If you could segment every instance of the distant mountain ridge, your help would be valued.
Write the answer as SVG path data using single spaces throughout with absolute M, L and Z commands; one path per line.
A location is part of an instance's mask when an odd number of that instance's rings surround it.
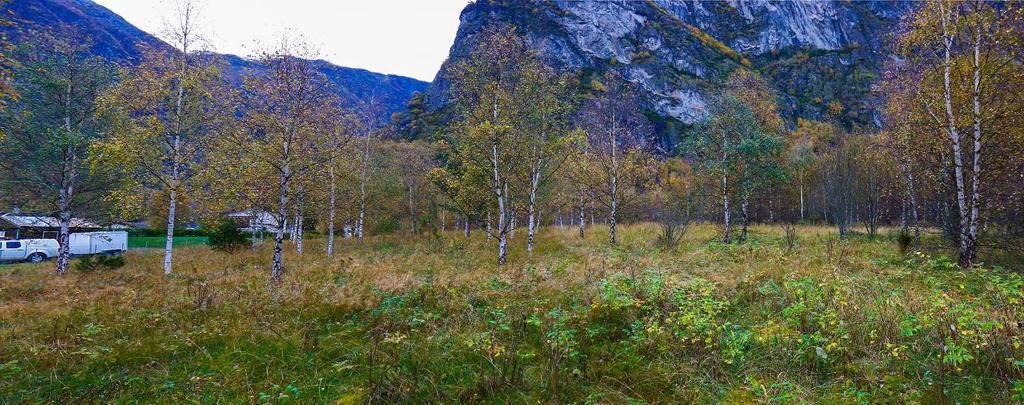
M 0 28 L 9 38 L 16 42 L 24 38 L 33 31 L 51 31 L 60 26 L 72 26 L 92 39 L 93 53 L 117 63 L 136 63 L 141 59 L 143 47 L 163 48 L 170 46 L 158 38 L 137 28 L 112 11 L 90 0 L 12 0 L 3 7 L 10 12 L 15 26 Z M 414 93 L 425 91 L 429 83 L 402 76 L 376 73 L 361 69 L 344 67 L 317 60 L 316 65 L 338 88 L 339 94 L 348 105 L 353 106 L 360 102 L 374 98 L 388 114 L 404 110 L 407 103 Z M 257 63 L 238 56 L 225 54 L 224 58 L 231 72 L 224 72 L 230 76 L 239 76 L 244 69 L 259 69 Z M 72 33 L 57 31 L 53 34 L 71 37 Z M 65 38 L 72 41 L 78 38 Z

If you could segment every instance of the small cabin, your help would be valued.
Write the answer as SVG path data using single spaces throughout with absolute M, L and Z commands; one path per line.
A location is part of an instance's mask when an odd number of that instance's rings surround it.
M 277 221 L 274 215 L 266 211 L 250 210 L 226 213 L 224 217 L 234 221 L 239 227 L 239 231 L 250 233 L 254 232 L 258 233 L 265 232 L 276 232 L 278 226 Z M 285 227 L 287 230 L 287 220 Z

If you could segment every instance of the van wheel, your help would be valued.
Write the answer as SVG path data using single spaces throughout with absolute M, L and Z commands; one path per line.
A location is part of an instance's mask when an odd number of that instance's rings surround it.
M 27 261 L 30 263 L 40 263 L 46 260 L 46 255 L 42 253 L 37 252 L 32 254 L 28 256 Z

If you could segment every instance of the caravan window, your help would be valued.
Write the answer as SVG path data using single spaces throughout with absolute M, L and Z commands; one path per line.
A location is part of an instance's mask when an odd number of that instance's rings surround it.
M 17 249 L 21 248 L 21 242 L 7 242 L 6 244 L 6 248 L 11 249 Z

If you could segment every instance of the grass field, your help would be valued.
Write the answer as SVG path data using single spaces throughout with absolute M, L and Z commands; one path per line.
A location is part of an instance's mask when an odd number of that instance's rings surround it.
M 163 249 L 165 245 L 166 237 L 160 237 L 129 236 L 128 241 L 129 248 L 156 248 Z M 208 245 L 208 237 L 174 237 L 174 247 L 200 246 Z
M 468 241 L 453 232 L 442 239 L 377 237 L 360 244 L 344 240 L 335 259 L 324 258 L 319 240 L 310 240 L 302 257 L 286 249 L 287 274 L 279 286 L 269 286 L 269 243 L 256 252 L 220 253 L 198 245 L 177 250 L 174 277 L 161 277 L 158 252 L 129 252 L 125 268 L 55 277 L 49 264 L 8 266 L 0 271 L 0 403 L 40 402 L 223 403 L 424 402 L 555 403 L 1012 403 L 1024 400 L 1024 281 L 1016 269 L 987 266 L 968 272 L 959 270 L 937 238 L 901 254 L 891 237 L 836 239 L 831 228 L 801 227 L 791 250 L 780 227 L 759 226 L 744 245 L 722 245 L 713 226 L 693 226 L 674 250 L 653 245 L 657 226 L 624 226 L 619 247 L 607 247 L 605 230 L 598 226 L 580 241 L 572 230 L 546 229 L 532 258 L 524 251 L 525 231 L 515 236 L 509 266 L 494 266 L 494 245 L 477 232 Z

